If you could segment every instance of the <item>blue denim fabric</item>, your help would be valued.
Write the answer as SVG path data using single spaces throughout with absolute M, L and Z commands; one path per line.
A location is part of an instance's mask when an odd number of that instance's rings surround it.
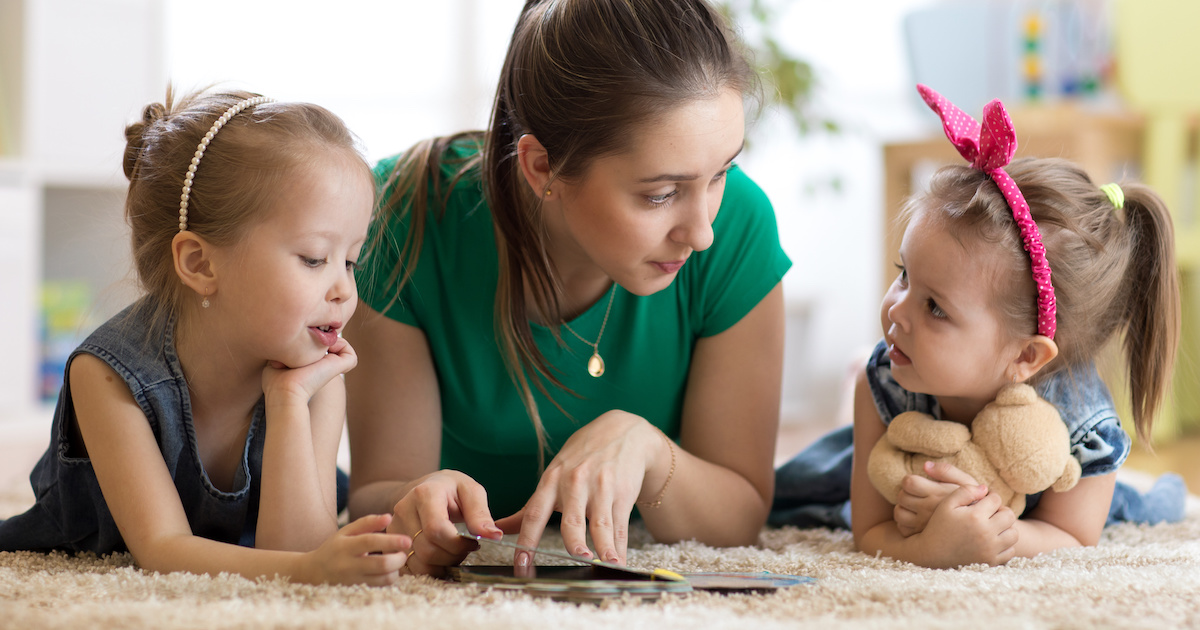
M 790 525 L 810 527 L 850 528 L 850 486 L 853 452 L 853 427 L 847 426 L 830 432 L 776 470 L 775 493 L 772 508 L 768 517 L 768 523 L 775 526 Z
M 262 453 L 266 428 L 262 399 L 255 409 L 231 492 L 216 489 L 204 471 L 198 452 L 187 385 L 175 352 L 174 323 L 150 321 L 148 303 L 144 300 L 129 307 L 96 330 L 71 354 L 53 420 L 51 443 L 29 477 L 37 500 L 29 511 L 0 522 L 0 550 L 47 550 L 88 551 L 100 554 L 127 550 L 104 499 L 90 461 L 73 455 L 71 428 L 75 421 L 69 374 L 70 360 L 85 352 L 107 362 L 124 380 L 154 434 L 167 469 L 173 479 L 193 533 L 206 538 L 253 547 L 257 519 Z
M 1133 441 L 1122 428 L 1110 394 L 1093 363 L 1056 374 L 1037 386 L 1038 395 L 1056 406 L 1068 427 L 1072 452 L 1082 466 L 1082 477 L 1103 475 L 1116 471 L 1127 458 Z
M 1117 482 L 1105 526 L 1125 522 L 1144 524 L 1173 523 L 1183 520 L 1186 505 L 1187 489 L 1181 476 L 1173 473 L 1166 473 L 1157 478 L 1151 488 L 1144 493 L 1129 485 L 1122 482 Z M 1040 501 L 1042 493 L 1027 495 L 1026 509 L 1022 517 L 1030 514 Z
M 1107 525 L 1126 522 L 1151 524 L 1179 522 L 1183 519 L 1186 505 L 1187 491 L 1184 481 L 1178 474 L 1167 473 L 1160 476 L 1146 493 L 1142 493 L 1131 486 L 1118 482 L 1108 516 Z
M 827 435 L 777 469 L 775 498 L 768 522 L 775 525 L 819 526 L 849 528 L 849 488 L 853 454 L 852 427 L 843 427 Z M 1107 474 L 1117 470 L 1129 454 L 1132 442 L 1122 428 L 1107 388 L 1092 364 L 1053 375 L 1036 388 L 1041 396 L 1056 406 L 1069 430 L 1072 453 L 1080 462 L 1084 477 Z M 1186 492 L 1180 478 L 1165 474 L 1145 495 L 1123 483 L 1117 482 L 1108 523 L 1128 521 L 1142 523 L 1175 522 L 1182 519 Z M 881 341 L 873 351 L 866 368 L 867 381 L 881 419 L 886 425 L 901 412 L 915 410 L 940 418 L 940 408 L 934 396 L 906 391 L 892 377 L 886 345 Z M 1030 514 L 1041 495 L 1030 495 L 1024 515 Z

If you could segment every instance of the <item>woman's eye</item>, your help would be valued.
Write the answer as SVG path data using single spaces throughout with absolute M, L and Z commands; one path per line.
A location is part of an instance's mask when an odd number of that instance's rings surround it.
M 907 283 L 907 275 L 906 268 L 902 265 L 898 263 L 895 263 L 895 267 L 899 270 L 899 275 L 898 279 L 901 286 L 906 285 Z
M 712 182 L 715 183 L 720 181 L 726 177 L 730 169 L 732 169 L 733 165 L 729 165 L 731 166 L 719 172 L 713 179 Z
M 355 271 L 360 267 L 356 261 L 346 260 L 346 270 L 353 272 Z
M 315 268 L 325 264 L 328 261 L 324 258 L 319 258 L 321 259 L 306 257 L 308 256 L 300 256 L 301 260 L 306 266 Z
M 928 301 L 928 307 L 931 315 L 936 318 L 940 319 L 944 319 L 948 316 L 941 308 L 934 299 L 930 298 Z
M 646 199 L 652 206 L 660 206 L 665 204 L 679 192 L 676 190 L 661 195 L 647 196 Z

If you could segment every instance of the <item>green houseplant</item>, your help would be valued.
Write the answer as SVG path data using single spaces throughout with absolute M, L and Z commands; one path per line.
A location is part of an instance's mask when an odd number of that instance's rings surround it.
M 817 84 L 814 70 L 808 62 L 790 53 L 781 43 L 775 31 L 779 6 L 790 4 L 791 0 L 723 0 L 717 4 L 722 13 L 740 30 L 743 40 L 753 55 L 753 60 L 764 80 L 764 107 L 782 110 L 789 116 L 801 137 L 815 130 L 835 133 L 838 128 L 835 121 L 814 112 L 811 105 L 811 97 Z

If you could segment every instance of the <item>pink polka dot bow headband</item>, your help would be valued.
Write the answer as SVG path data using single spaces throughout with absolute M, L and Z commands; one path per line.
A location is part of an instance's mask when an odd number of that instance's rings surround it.
M 1013 179 L 1002 167 L 1009 164 L 1017 148 L 1016 134 L 1011 120 L 999 99 L 990 101 L 984 108 L 982 125 L 934 90 L 919 84 L 917 89 L 928 106 L 940 117 L 947 137 L 972 167 L 989 175 L 996 183 L 1011 209 L 1031 261 L 1032 273 L 1038 290 L 1038 333 L 1052 339 L 1056 329 L 1056 304 L 1051 279 L 1051 270 L 1045 255 L 1045 248 L 1026 201 Z

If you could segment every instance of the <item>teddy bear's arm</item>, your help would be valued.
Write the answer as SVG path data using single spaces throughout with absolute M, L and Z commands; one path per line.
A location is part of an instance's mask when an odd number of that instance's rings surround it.
M 1052 485 L 1052 489 L 1056 492 L 1064 492 L 1071 489 L 1077 484 L 1081 477 L 1081 466 L 1074 456 L 1067 458 L 1067 462 L 1062 476 Z
M 896 504 L 901 482 L 906 475 L 910 473 L 906 465 L 906 458 L 904 453 L 898 450 L 885 438 L 880 438 L 871 451 L 868 463 L 868 476 L 872 484 L 889 503 Z
M 937 420 L 926 414 L 911 411 L 899 414 L 893 419 L 888 428 L 886 438 L 893 445 L 900 450 L 914 453 L 918 453 L 937 458 L 950 456 L 960 451 L 971 438 L 970 430 L 964 425 L 954 422 Z

